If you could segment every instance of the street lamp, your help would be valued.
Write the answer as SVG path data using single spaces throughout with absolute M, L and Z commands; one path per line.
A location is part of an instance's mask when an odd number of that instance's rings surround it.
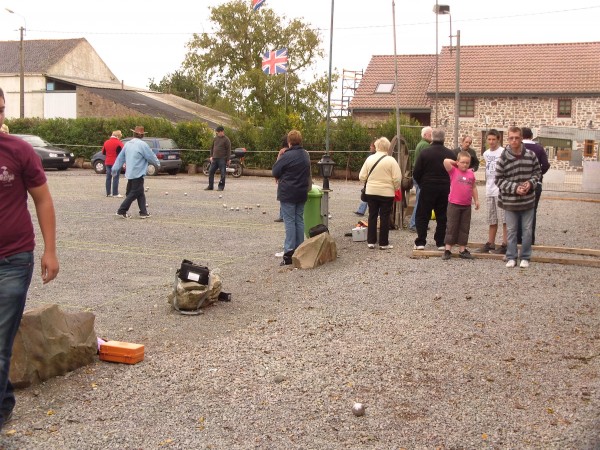
M 331 0 L 331 7 L 330 37 L 329 60 L 328 87 L 327 109 L 326 132 L 326 148 L 325 153 L 318 164 L 320 174 L 323 178 L 323 196 L 321 206 L 321 214 L 324 225 L 328 226 L 329 211 L 328 202 L 328 195 L 330 191 L 329 184 L 329 178 L 331 177 L 335 163 L 331 158 L 329 154 L 330 144 L 330 123 L 331 119 L 330 114 L 332 75 L 332 53 L 333 31 L 334 9 L 334 0 Z
M 438 38 L 438 16 L 441 15 L 450 14 L 450 5 L 439 5 L 437 1 L 434 6 L 433 11 L 436 15 L 436 48 L 435 71 L 435 126 L 438 127 L 438 81 L 439 77 L 438 73 L 439 63 Z
M 24 32 L 26 29 L 26 22 L 25 17 L 15 12 L 8 8 L 4 9 L 11 14 L 14 14 L 19 16 L 23 19 L 24 25 L 20 27 L 20 118 L 24 118 L 24 45 L 23 40 L 24 36 Z

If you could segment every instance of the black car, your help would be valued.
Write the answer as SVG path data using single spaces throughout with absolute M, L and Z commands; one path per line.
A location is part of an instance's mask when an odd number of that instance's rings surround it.
M 156 155 L 160 162 L 160 168 L 150 163 L 148 166 L 147 175 L 151 176 L 156 175 L 160 172 L 166 172 L 172 175 L 176 175 L 180 170 L 182 163 L 179 149 L 175 141 L 169 138 L 149 137 L 144 137 L 143 141 L 147 143 Z M 106 173 L 105 160 L 105 155 L 100 151 L 93 155 L 91 159 L 92 163 L 92 167 L 96 173 L 101 174 Z M 132 139 L 132 136 L 121 140 L 125 144 Z
M 57 147 L 54 147 L 40 137 L 35 135 L 21 134 L 13 134 L 12 136 L 22 139 L 32 145 L 36 153 L 40 158 L 44 169 L 53 168 L 60 170 L 65 170 L 73 165 L 75 159 L 74 154 Z

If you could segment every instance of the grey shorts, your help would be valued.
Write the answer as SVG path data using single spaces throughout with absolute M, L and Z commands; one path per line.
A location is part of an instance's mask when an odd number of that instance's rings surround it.
M 505 224 L 505 211 L 498 206 L 498 197 L 486 197 L 487 213 L 487 221 L 488 225 Z

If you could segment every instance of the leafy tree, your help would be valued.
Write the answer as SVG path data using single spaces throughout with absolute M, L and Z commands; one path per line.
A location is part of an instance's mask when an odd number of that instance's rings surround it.
M 315 78 L 310 82 L 304 82 L 301 77 L 323 54 L 317 32 L 298 19 L 288 21 L 285 16 L 278 16 L 271 9 L 264 7 L 254 12 L 247 0 L 233 0 L 227 3 L 210 8 L 210 20 L 213 24 L 213 32 L 194 35 L 187 45 L 189 50 L 183 64 L 184 70 L 190 77 L 216 89 L 219 97 L 235 107 L 237 112 L 245 115 L 252 123 L 261 124 L 268 117 L 283 112 L 287 109 L 296 112 L 306 119 L 320 117 L 325 108 L 325 97 L 327 90 L 327 80 L 325 76 Z M 262 56 L 264 52 L 282 48 L 288 48 L 288 75 L 265 75 L 262 70 Z

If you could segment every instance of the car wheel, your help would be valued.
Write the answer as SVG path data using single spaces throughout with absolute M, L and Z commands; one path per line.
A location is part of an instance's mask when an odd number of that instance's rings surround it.
M 106 173 L 106 169 L 104 161 L 100 160 L 97 160 L 93 162 L 92 166 L 94 170 L 97 174 L 104 174 Z
M 209 175 L 210 163 L 211 165 L 210 161 L 207 161 L 203 163 L 202 170 L 203 174 L 207 176 Z
M 58 170 L 60 171 L 64 171 L 68 169 L 68 167 L 59 167 Z
M 149 164 L 147 168 L 147 175 L 150 176 L 156 176 L 158 173 L 158 167 L 152 164 Z
M 229 167 L 234 169 L 233 173 L 232 171 L 232 176 L 236 178 L 237 178 L 241 177 L 243 172 L 243 166 L 242 168 L 241 164 L 230 164 L 230 166 Z
M 179 169 L 172 169 L 167 172 L 171 175 L 177 175 L 179 173 Z

